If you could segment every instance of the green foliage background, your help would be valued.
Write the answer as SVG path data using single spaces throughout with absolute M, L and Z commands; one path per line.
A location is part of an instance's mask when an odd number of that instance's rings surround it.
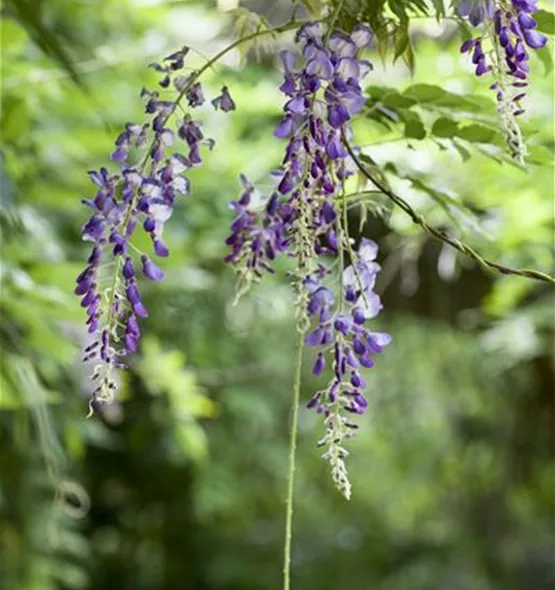
M 145 289 L 150 315 L 142 348 L 122 386 L 121 399 L 99 416 L 85 420 L 90 382 L 80 360 L 83 316 L 71 289 L 86 256 L 78 234 L 86 215 L 79 198 L 92 193 L 86 170 L 105 165 L 116 133 L 127 120 L 141 120 L 140 87 L 157 80 L 146 64 L 187 43 L 210 56 L 232 39 L 234 18 L 242 28 L 253 26 L 250 13 L 223 14 L 211 2 L 7 1 L 2 18 L 2 253 L 0 307 L 0 587 L 7 590 L 102 589 L 266 590 L 279 587 L 287 442 L 294 333 L 290 292 L 279 278 L 260 287 L 233 308 L 234 276 L 222 263 L 223 244 L 231 214 L 226 203 L 236 196 L 240 171 L 260 183 L 279 161 L 282 145 L 270 135 L 280 113 L 276 53 L 292 36 L 234 56 L 210 76 L 211 89 L 228 84 L 239 109 L 232 116 L 203 110 L 204 123 L 218 142 L 206 165 L 193 173 L 194 194 L 178 207 L 167 231 L 172 254 L 165 265 L 168 281 Z M 385 308 L 379 322 L 395 339 L 369 375 L 372 403 L 349 460 L 355 496 L 348 504 L 336 493 L 315 445 L 323 426 L 313 413 L 301 414 L 294 548 L 294 586 L 306 590 L 429 590 L 544 590 L 555 585 L 553 524 L 554 506 L 553 291 L 546 285 L 511 277 L 492 277 L 426 237 L 382 197 L 371 192 L 365 211 L 354 198 L 350 219 L 355 236 L 367 212 L 363 233 L 380 241 L 383 270 L 380 286 Z M 371 103 L 356 127 L 356 139 L 391 183 L 433 224 L 450 230 L 490 258 L 509 265 L 553 271 L 553 97 L 552 46 L 532 62 L 534 76 L 524 126 L 530 147 L 530 168 L 522 170 L 507 161 L 487 85 L 475 80 L 456 50 L 461 37 L 455 26 L 408 11 L 413 18 L 396 33 L 394 49 L 383 60 L 372 50 L 377 69 L 369 80 Z M 278 24 L 288 17 L 287 4 L 258 2 L 247 5 Z M 307 362 L 304 398 L 315 388 Z M 55 488 L 69 492 L 63 502 L 55 501 Z M 541 25 L 546 32 L 553 23 L 545 12 Z M 417 56 L 412 77 L 408 48 Z

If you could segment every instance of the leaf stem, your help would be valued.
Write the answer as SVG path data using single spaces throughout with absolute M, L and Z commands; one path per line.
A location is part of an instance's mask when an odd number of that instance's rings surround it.
M 300 330 L 299 335 L 294 383 L 293 388 L 293 398 L 292 417 L 290 430 L 289 453 L 287 484 L 286 513 L 285 524 L 284 556 L 283 569 L 283 590 L 290 590 L 291 578 L 291 550 L 293 517 L 294 483 L 294 479 L 296 464 L 296 455 L 298 420 L 301 382 L 304 345 L 304 331 Z

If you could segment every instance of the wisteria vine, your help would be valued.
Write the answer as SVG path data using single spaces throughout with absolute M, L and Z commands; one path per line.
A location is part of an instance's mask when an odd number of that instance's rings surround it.
M 149 315 L 139 290 L 139 276 L 160 282 L 165 274 L 153 257 L 165 259 L 170 253 L 162 234 L 178 200 L 192 194 L 188 171 L 202 165 L 206 150 L 212 150 L 215 141 L 205 136 L 201 122 L 192 114 L 208 102 L 199 76 L 238 44 L 263 35 L 295 29 L 296 51 L 285 50 L 280 53 L 283 75 L 280 90 L 285 97 L 282 118 L 274 132 L 276 140 L 286 140 L 282 162 L 272 177 L 271 190 L 262 195 L 250 180 L 241 175 L 242 194 L 230 204 L 234 215 L 226 245 L 230 249 L 224 260 L 234 267 L 238 276 L 237 295 L 242 296 L 267 274 L 273 274 L 278 256 L 290 260 L 288 277 L 294 290 L 299 346 L 294 392 L 290 446 L 284 565 L 284 588 L 289 589 L 293 490 L 297 422 L 304 346 L 315 349 L 312 374 L 327 380 L 305 403 L 323 418 L 324 434 L 317 443 L 329 464 L 334 485 L 348 500 L 352 492 L 346 467 L 347 443 L 357 432 L 356 416 L 364 414 L 369 405 L 363 370 L 372 368 L 376 356 L 392 341 L 389 335 L 372 329 L 371 324 L 383 307 L 374 285 L 379 271 L 377 243 L 363 237 L 356 248 L 349 232 L 345 184 L 355 172 L 361 173 L 430 234 L 496 271 L 552 282 L 553 278 L 536 271 L 513 269 L 483 259 L 470 248 L 428 225 L 409 205 L 365 168 L 352 143 L 351 121 L 367 104 L 362 84 L 374 66 L 361 56 L 375 36 L 368 24 L 358 23 L 348 33 L 335 26 L 343 2 L 338 2 L 337 9 L 321 21 L 262 28 L 237 40 L 193 73 L 183 74 L 189 48 L 184 48 L 151 65 L 160 76 L 158 90 L 141 90 L 147 121 L 127 124 L 116 140 L 110 158 L 118 171 L 110 172 L 105 168 L 88 173 L 97 193 L 82 202 L 93 211 L 82 229 L 82 238 L 93 245 L 85 268 L 77 277 L 75 290 L 87 315 L 86 326 L 91 338 L 84 351 L 84 361 L 94 363 L 91 413 L 100 403 L 111 401 L 118 386 L 116 370 L 126 368 L 127 357 L 137 351 L 141 334 L 140 321 Z M 516 118 L 525 111 L 522 104 L 528 83 L 528 50 L 542 48 L 548 40 L 536 30 L 537 0 L 461 0 L 455 8 L 459 16 L 484 33 L 464 42 L 460 52 L 470 52 L 477 76 L 492 75 L 502 126 L 512 156 L 522 164 L 526 151 Z M 214 109 L 229 112 L 237 107 L 226 85 L 210 102 Z M 139 225 L 152 241 L 152 252 L 141 252 L 133 241 Z M 173 99 L 165 97 L 173 89 Z

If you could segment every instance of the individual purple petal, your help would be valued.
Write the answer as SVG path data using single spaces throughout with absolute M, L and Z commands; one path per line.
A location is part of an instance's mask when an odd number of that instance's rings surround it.
M 477 26 L 484 22 L 486 13 L 484 6 L 481 4 L 475 4 L 471 10 L 469 16 L 469 21 L 473 26 Z
M 316 393 L 309 401 L 306 406 L 307 409 L 311 409 L 315 407 L 319 403 L 320 399 L 320 393 Z
M 360 70 L 357 59 L 346 57 L 340 59 L 335 67 L 335 71 L 337 75 L 341 76 L 345 79 L 351 78 L 358 78 L 360 75 Z
M 336 319 L 334 323 L 334 328 L 338 331 L 345 335 L 348 335 L 350 329 L 351 323 L 348 317 L 343 315 L 339 315 Z
M 295 74 L 296 70 L 297 55 L 293 52 L 288 50 L 282 50 L 279 55 L 282 62 L 285 75 Z
M 230 95 L 227 86 L 224 86 L 222 89 L 221 95 L 212 100 L 211 102 L 215 109 L 216 110 L 220 109 L 225 112 L 231 111 L 236 109 L 236 105 Z
M 287 172 L 282 178 L 278 186 L 278 191 L 282 194 L 286 194 L 290 192 L 294 187 L 294 183 L 289 172 Z
M 161 257 L 165 257 L 169 256 L 169 250 L 161 240 L 155 240 L 154 243 L 154 250 L 157 256 Z
M 351 375 L 350 382 L 353 386 L 358 388 L 360 387 L 364 387 L 365 383 L 358 373 L 354 372 Z
M 484 57 L 478 61 L 475 72 L 477 76 L 481 76 L 486 73 L 489 69 L 487 65 Z
M 132 307 L 134 314 L 139 317 L 144 318 L 148 317 L 148 311 L 145 306 L 141 303 L 139 302 L 140 303 L 133 304 Z
M 533 49 L 539 49 L 545 46 L 547 42 L 547 37 L 546 37 L 537 31 L 533 29 L 525 29 L 523 32 L 524 39 L 527 45 Z
M 352 311 L 353 320 L 357 325 L 361 325 L 365 323 L 366 319 L 366 315 L 362 308 L 358 307 L 357 307 Z
M 333 65 L 328 56 L 324 51 L 318 50 L 312 58 L 307 64 L 306 69 L 306 73 L 312 76 L 316 76 L 321 79 L 328 80 L 332 78 L 334 70 Z
M 316 360 L 312 370 L 313 374 L 316 376 L 320 375 L 325 367 L 325 359 L 323 354 L 319 353 Z
M 134 269 L 132 261 L 130 257 L 126 257 L 123 267 L 122 272 L 124 278 L 129 280 L 133 278 L 135 275 Z
M 355 394 L 354 401 L 362 408 L 367 408 L 368 406 L 368 402 L 364 396 L 360 393 L 356 393 L 358 394 Z
M 328 122 L 333 128 L 338 129 L 344 125 L 350 118 L 349 112 L 345 106 L 341 104 L 332 106 L 328 110 Z
M 293 131 L 294 125 L 293 120 L 290 116 L 286 116 L 278 125 L 274 131 L 274 135 L 279 138 L 285 138 L 289 136 Z
M 322 337 L 322 332 L 319 328 L 308 334 L 305 338 L 305 343 L 309 346 L 315 346 L 319 344 L 320 344 Z
M 370 357 L 366 355 L 362 355 L 359 360 L 360 360 L 361 365 L 365 367 L 366 368 L 371 368 L 374 366 L 374 362 L 371 357 Z
M 371 43 L 373 36 L 371 28 L 366 24 L 357 24 L 354 28 L 351 34 L 351 38 L 355 45 L 359 48 L 365 47 Z
M 380 349 L 390 344 L 393 338 L 388 334 L 380 332 L 373 332 L 369 334 L 369 338 L 376 346 L 380 347 Z
M 460 52 L 462 53 L 466 53 L 469 51 L 474 47 L 475 41 L 474 39 L 470 39 L 466 41 L 460 46 Z
M 533 17 L 523 11 L 518 13 L 518 22 L 522 30 L 532 29 L 536 28 L 537 24 Z
M 301 115 L 305 114 L 307 111 L 307 107 L 305 103 L 305 99 L 301 96 L 297 96 L 288 101 L 285 106 L 285 110 L 294 114 Z
M 124 342 L 127 353 L 131 354 L 137 351 L 137 338 L 134 334 L 130 333 L 129 333 L 124 336 Z
M 375 260 L 377 256 L 378 250 L 378 245 L 373 241 L 369 239 L 362 237 L 358 250 L 359 259 L 362 261 L 367 263 Z
M 347 36 L 340 33 L 336 33 L 331 35 L 329 40 L 328 45 L 332 52 L 338 57 L 354 57 L 357 51 L 357 46 L 353 40 Z
M 95 242 L 99 240 L 102 236 L 104 232 L 105 224 L 103 218 L 96 216 L 92 216 L 89 220 L 82 228 L 82 239 L 85 241 L 91 241 Z
M 137 336 L 141 335 L 140 334 L 140 330 L 139 325 L 136 318 L 133 314 L 130 314 L 127 319 L 127 332 L 130 333 L 134 334 Z
M 279 86 L 280 91 L 289 96 L 293 96 L 296 91 L 296 84 L 294 79 L 290 76 L 286 76 L 283 83 Z
M 159 281 L 164 279 L 165 275 L 163 271 L 145 255 L 141 255 L 141 260 L 143 272 L 146 278 L 155 281 Z

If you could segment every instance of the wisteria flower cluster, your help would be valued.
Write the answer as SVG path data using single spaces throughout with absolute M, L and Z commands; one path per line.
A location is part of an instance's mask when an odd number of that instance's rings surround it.
M 367 321 L 376 317 L 382 308 L 380 297 L 372 290 L 380 267 L 375 261 L 378 249 L 374 242 L 363 237 L 354 263 L 345 269 L 342 276 L 342 297 L 337 304 L 334 292 L 322 284 L 324 269 L 320 269 L 306 280 L 306 285 L 310 295 L 307 311 L 317 325 L 305 338 L 307 345 L 320 348 L 312 370 L 315 375 L 321 375 L 329 357 L 333 370 L 332 377 L 325 388 L 315 393 L 306 406 L 325 416 L 326 433 L 317 445 L 328 447 L 323 456 L 331 462 L 333 480 L 346 497 L 350 498 L 351 490 L 343 460 L 349 453 L 342 445 L 342 441 L 352 437 L 358 426 L 349 415 L 364 414 L 369 403 L 364 393 L 366 383 L 361 373 L 361 367 L 371 369 L 374 365 L 373 357 L 392 341 L 388 334 L 371 331 L 367 326 Z
M 363 413 L 368 404 L 363 392 L 365 385 L 358 368 L 373 366 L 372 356 L 389 342 L 389 336 L 370 332 L 365 326 L 366 321 L 376 316 L 381 307 L 378 297 L 372 290 L 379 267 L 374 261 L 378 247 L 370 241 L 363 242 L 357 255 L 353 250 L 340 207 L 344 207 L 344 181 L 354 172 L 354 166 L 343 143 L 350 134 L 350 119 L 366 104 L 360 81 L 372 70 L 372 63 L 358 58 L 358 52 L 372 41 L 372 31 L 365 25 L 357 25 L 350 36 L 340 33 L 325 34 L 320 24 L 306 24 L 295 35 L 300 52 L 282 51 L 281 56 L 285 79 L 280 88 L 285 95 L 284 115 L 274 133 L 277 138 L 288 138 L 283 161 L 270 196 L 253 200 L 255 188 L 243 177 L 244 193 L 231 205 L 236 213 L 227 242 L 232 249 L 226 260 L 234 264 L 239 276 L 239 295 L 267 272 L 274 273 L 274 261 L 281 252 L 296 260 L 296 269 L 292 275 L 297 295 L 296 307 L 300 332 L 308 332 L 311 323 L 317 324 L 304 338 L 307 345 L 321 347 L 313 369 L 316 376 L 323 371 L 328 357 L 332 360 L 334 377 L 327 388 L 317 393 L 307 405 L 325 416 L 327 433 L 319 443 L 327 447 L 324 457 L 331 463 L 333 481 L 346 497 L 350 497 L 350 485 L 343 462 L 347 452 L 342 445 L 343 439 L 353 436 L 356 425 L 349 416 Z M 339 284 L 345 293 L 338 298 L 324 283 L 343 258 L 344 251 L 349 251 L 352 265 L 340 271 Z
M 461 47 L 461 53 L 470 53 L 476 75 L 481 76 L 489 72 L 493 73 L 494 81 L 489 88 L 495 91 L 504 130 L 511 153 L 520 162 L 524 161 L 525 151 L 519 127 L 514 119 L 525 112 L 521 102 L 526 97 L 527 80 L 530 69 L 528 48 L 536 50 L 545 46 L 547 38 L 536 30 L 537 24 L 531 15 L 538 11 L 537 0 L 463 0 L 457 10 L 460 16 L 467 17 L 473 26 L 485 25 L 485 34 L 465 41 Z M 487 51 L 483 47 L 488 41 L 491 45 L 491 50 Z
M 162 98 L 159 91 L 142 90 L 141 94 L 149 120 L 143 124 L 128 123 L 116 140 L 111 160 L 119 166 L 119 171 L 111 173 L 105 168 L 88 173 L 97 190 L 94 198 L 82 200 L 93 212 L 83 228 L 82 239 L 93 244 L 86 268 L 78 276 L 75 291 L 87 313 L 87 328 L 93 339 L 85 349 L 84 361 L 96 361 L 92 377 L 96 384 L 92 394 L 91 409 L 99 402 L 111 400 L 117 385 L 113 369 L 125 367 L 124 357 L 137 351 L 140 334 L 139 319 L 149 316 L 137 287 L 139 271 L 147 280 L 158 281 L 164 279 L 164 272 L 147 253 L 139 251 L 131 241 L 139 224 L 150 237 L 154 256 L 164 258 L 170 253 L 163 239 L 164 225 L 171 216 L 177 199 L 190 193 L 190 184 L 186 174 L 189 169 L 202 164 L 201 146 L 213 147 L 213 140 L 205 138 L 200 123 L 187 113 L 170 125 L 178 104 L 184 99 L 192 109 L 206 102 L 196 72 L 186 76 L 180 75 L 188 49 L 184 48 L 151 66 L 163 76 L 158 83 L 164 89 L 172 86 L 179 92 L 173 101 Z M 214 108 L 229 111 L 236 107 L 225 86 L 221 94 L 212 101 Z

